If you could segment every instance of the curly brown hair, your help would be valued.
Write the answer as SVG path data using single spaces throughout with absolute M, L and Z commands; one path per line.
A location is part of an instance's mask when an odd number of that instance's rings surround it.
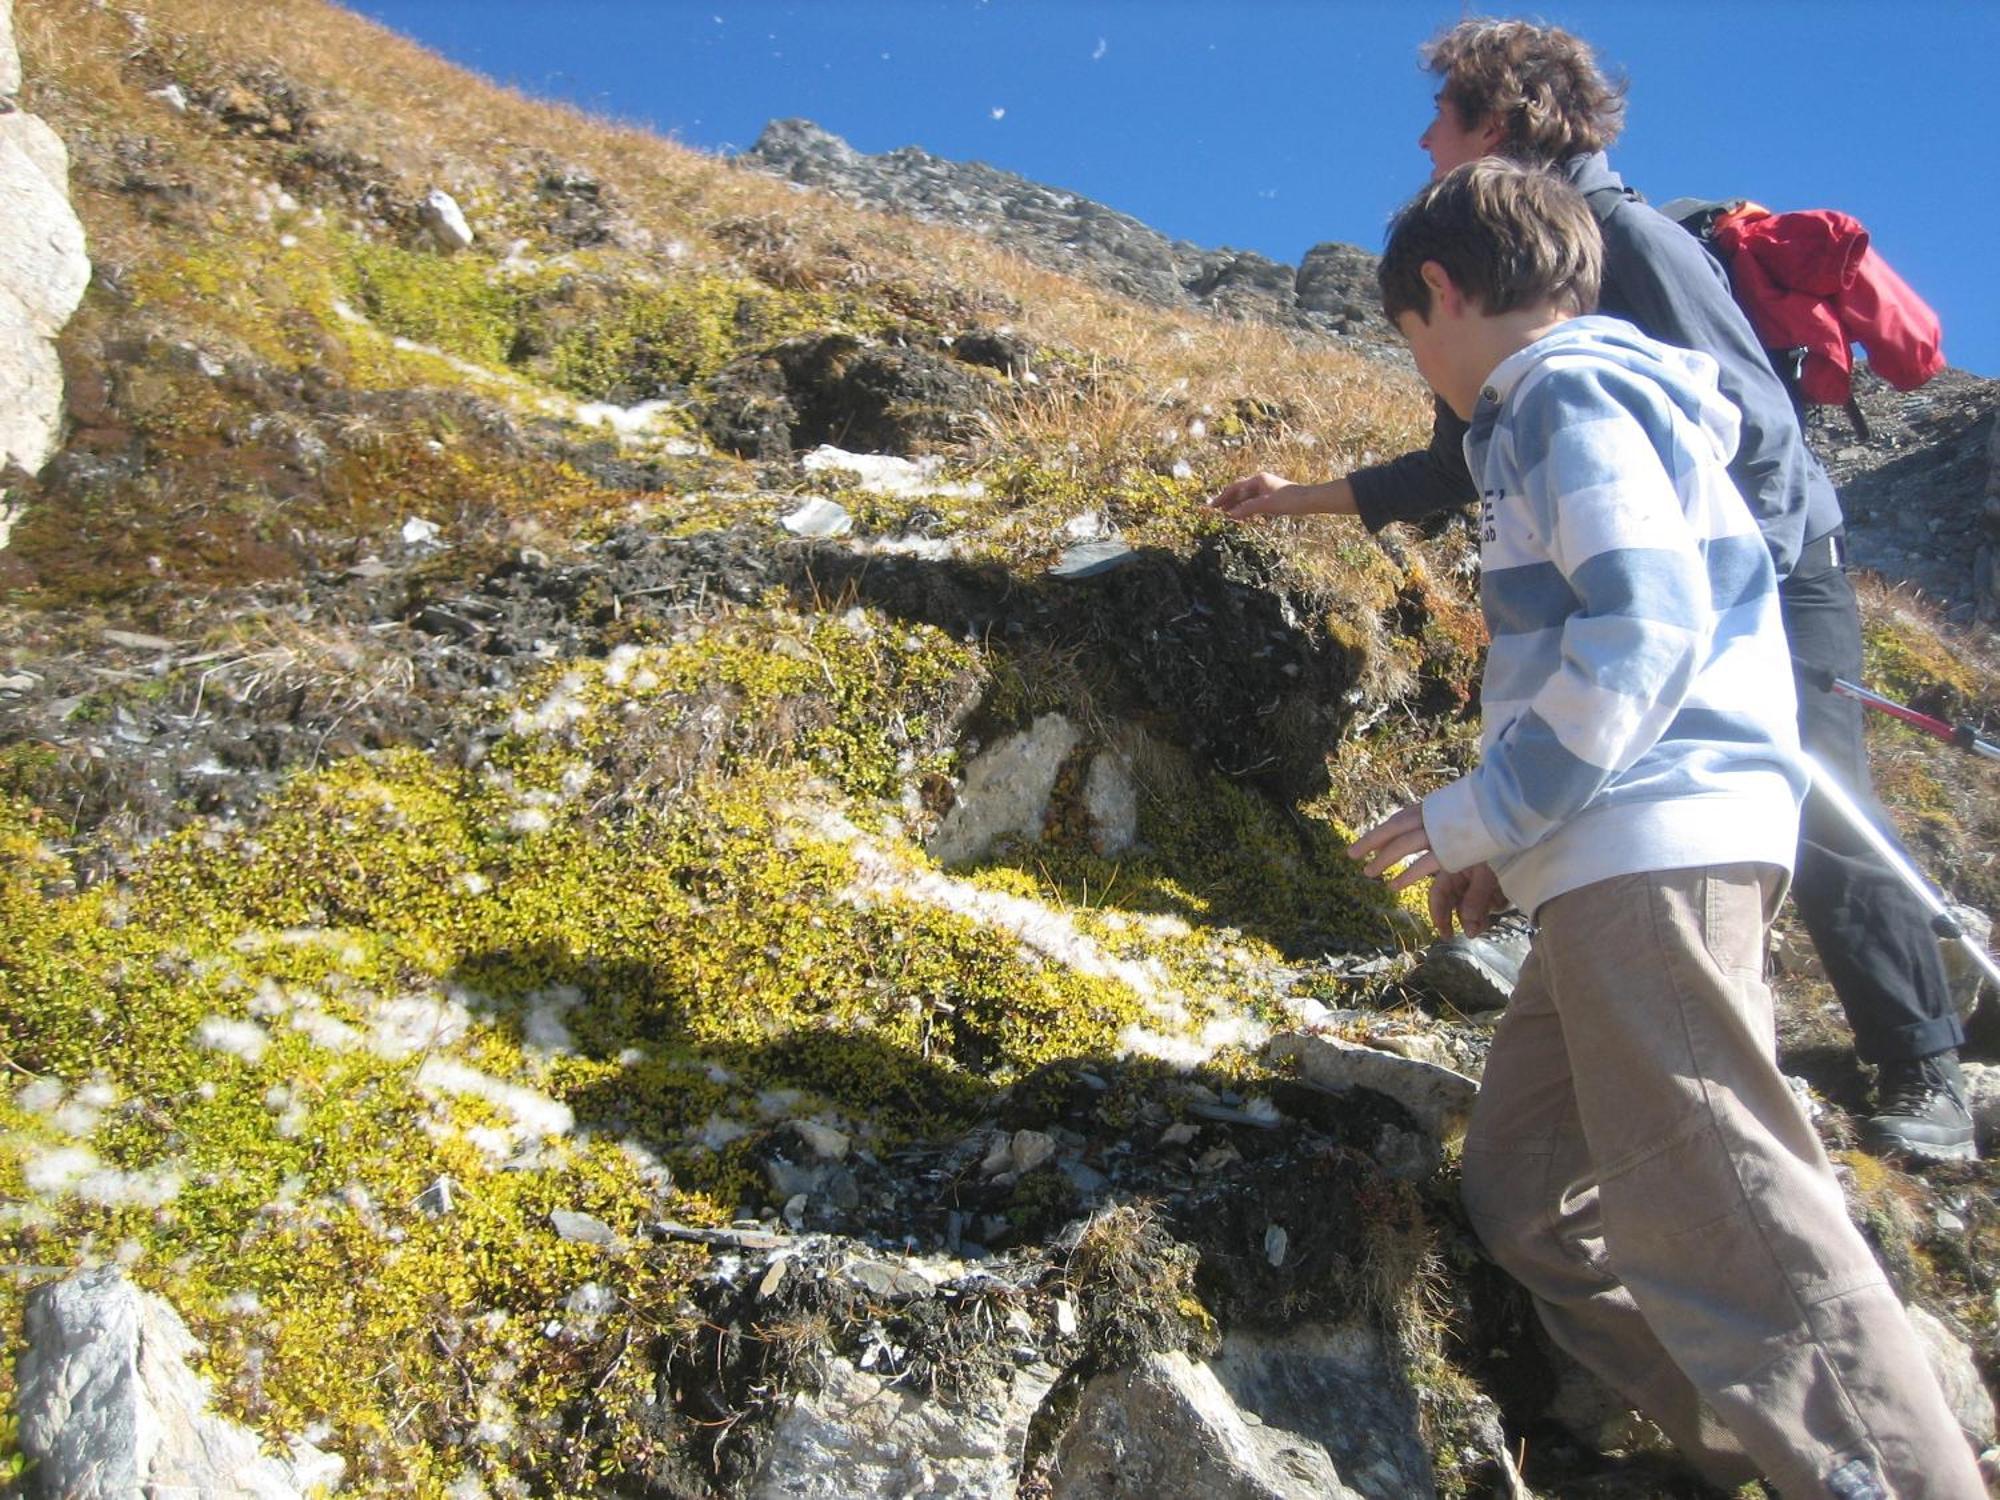
M 1606 78 L 1587 43 L 1560 28 L 1519 21 L 1468 18 L 1447 30 L 1420 49 L 1423 65 L 1443 80 L 1439 98 L 1451 102 L 1467 129 L 1495 119 L 1505 127 L 1505 154 L 1537 164 L 1548 164 L 1607 148 L 1617 137 L 1624 121 L 1626 80 Z

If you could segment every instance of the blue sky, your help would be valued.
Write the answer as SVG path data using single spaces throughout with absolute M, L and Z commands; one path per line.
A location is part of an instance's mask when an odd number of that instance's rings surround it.
M 1416 64 L 1417 43 L 1462 14 L 1461 4 L 1417 0 L 701 0 L 349 0 L 351 7 L 494 79 L 721 152 L 748 147 L 770 117 L 809 117 L 869 153 L 915 144 L 946 157 L 975 159 L 1098 199 L 1181 239 L 1258 250 L 1289 263 L 1322 239 L 1377 247 L 1388 212 L 1425 178 L 1429 164 L 1416 147 L 1435 84 Z M 1531 13 L 1579 32 L 1631 80 L 1629 123 L 1612 161 L 1649 198 L 1749 196 L 1774 208 L 1840 207 L 1869 225 L 1876 247 L 1941 314 L 1952 364 L 2000 377 L 2000 202 L 1993 64 L 2000 55 L 2000 5 L 1990 0 L 1679 0 L 1557 0 Z

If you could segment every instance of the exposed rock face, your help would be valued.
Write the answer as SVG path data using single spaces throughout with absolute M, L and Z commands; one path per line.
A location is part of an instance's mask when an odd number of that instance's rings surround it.
M 12 18 L 12 0 L 0 0 L 0 99 L 11 103 L 13 98 L 20 90 L 23 81 L 17 48 L 14 40 Z
M 1079 732 L 1063 715 L 1053 714 L 1038 718 L 1029 729 L 1008 737 L 981 754 L 968 768 L 965 784 L 957 801 L 929 843 L 929 852 L 946 866 L 967 863 L 985 854 L 997 840 L 1010 833 L 1031 840 L 1040 834 L 1043 817 L 1062 762 L 1078 742 Z
M 2000 419 L 1990 423 L 1987 464 L 1988 468 L 1986 492 L 1982 512 L 1984 533 L 1975 567 L 1976 605 L 1979 618 L 1989 623 L 2000 618 L 2000 579 L 1995 576 L 2000 570 Z
M 1808 408 L 1807 435 L 1839 489 L 1852 563 L 1912 586 L 1957 624 L 2000 620 L 1995 560 L 2000 554 L 2000 502 L 1989 504 L 2000 383 L 1949 369 L 1915 392 L 1898 393 L 1870 374 L 1858 374 L 1854 393 L 1871 431 L 1864 442 L 1841 411 L 1825 407 Z
M 124 1500 L 139 1494 L 233 1495 L 255 1500 L 288 1500 L 337 1483 L 344 1461 L 302 1443 L 288 1460 L 264 1454 L 255 1435 L 209 1412 L 207 1386 L 189 1365 L 198 1348 L 176 1313 L 164 1302 L 135 1288 L 116 1268 L 100 1268 L 39 1289 L 28 1298 L 24 1325 L 30 1347 L 20 1362 L 19 1433 L 22 1451 L 31 1459 L 30 1494 L 73 1500 Z
M 1057 1374 L 1040 1364 L 1022 1368 L 1013 1378 L 957 1400 L 924 1398 L 895 1388 L 843 1360 L 833 1360 L 821 1390 L 796 1402 L 778 1422 L 769 1454 L 749 1493 L 753 1500 L 881 1500 L 910 1495 L 948 1495 L 965 1500 L 1009 1500 L 1015 1493 L 1029 1424 Z
M 1971 1349 L 1937 1317 L 1915 1305 L 1907 1309 L 1932 1369 L 1962 1430 L 1976 1446 L 1983 1449 L 1993 1444 L 1997 1435 L 1995 1403 L 1981 1380 Z
M 78 305 L 90 275 L 84 232 L 69 201 L 67 152 L 57 134 L 42 121 L 13 107 L 23 79 L 13 36 L 11 0 L 0 0 L 0 221 L 8 225 L 0 254 L 0 394 L 0 463 L 37 473 L 55 449 L 62 418 L 63 379 L 52 341 Z M 11 515 L 0 499 L 0 546 L 5 546 Z
M 90 281 L 90 262 L 84 253 L 84 228 L 70 206 L 70 159 L 59 137 L 36 117 L 14 109 L 14 96 L 22 85 L 11 0 L 0 0 L 0 220 L 9 228 L 0 239 L 0 393 L 0 468 L 13 463 L 34 475 L 51 456 L 62 424 L 62 373 L 53 340 L 70 318 Z M 0 546 L 5 546 L 12 515 L 0 499 Z
M 1319 1087 L 1340 1093 L 1357 1086 L 1382 1093 L 1406 1108 L 1434 1140 L 1447 1141 L 1462 1132 L 1478 1089 L 1475 1081 L 1450 1068 L 1341 1040 L 1337 1037 L 1288 1033 L 1273 1043 L 1273 1057 L 1297 1061 L 1304 1079 Z
M 1136 1368 L 1099 1376 L 1085 1390 L 1076 1420 L 1060 1446 L 1053 1494 L 1060 1500 L 1095 1500 L 1200 1494 L 1243 1500 L 1412 1500 L 1435 1494 L 1430 1465 L 1416 1431 L 1415 1410 L 1373 1336 L 1357 1330 L 1322 1328 L 1274 1339 L 1233 1336 L 1212 1364 L 1178 1353 L 1147 1355 Z
M 1333 244 L 1312 247 L 1298 270 L 1255 253 L 1200 247 L 1175 239 L 1100 203 L 987 165 L 949 161 L 913 146 L 870 157 L 807 120 L 773 120 L 741 160 L 779 176 L 905 215 L 972 228 L 1026 259 L 1149 303 L 1192 306 L 1381 342 L 1395 337 L 1373 304 L 1373 256 L 1355 247 Z

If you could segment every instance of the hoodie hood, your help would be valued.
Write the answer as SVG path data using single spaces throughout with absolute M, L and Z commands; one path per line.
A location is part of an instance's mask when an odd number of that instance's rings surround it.
M 1483 442 L 1509 397 L 1523 383 L 1578 356 L 1623 368 L 1656 386 L 1708 442 L 1717 461 L 1727 464 L 1736 452 L 1741 422 L 1740 412 L 1719 391 L 1717 361 L 1703 353 L 1659 342 L 1624 320 L 1599 314 L 1570 319 L 1506 359 L 1489 375 L 1473 417 L 1468 442 Z M 1604 161 L 1601 153 L 1587 160 Z
M 1625 191 L 1626 187 L 1622 176 L 1610 167 L 1607 153 L 1599 151 L 1570 158 L 1561 164 L 1560 171 L 1580 193 L 1587 195 L 1606 189 Z

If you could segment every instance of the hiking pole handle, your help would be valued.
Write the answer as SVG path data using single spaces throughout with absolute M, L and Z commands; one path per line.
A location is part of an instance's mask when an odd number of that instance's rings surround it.
M 1823 796 L 1911 890 L 1932 915 L 1932 930 L 1942 938 L 1951 937 L 1962 943 L 1987 978 L 2000 990 L 2000 963 L 1967 933 L 1939 894 L 1912 865 L 1908 858 L 1856 803 L 1827 767 L 1809 752 L 1800 751 L 1800 759 L 1811 775 L 1814 790 Z

